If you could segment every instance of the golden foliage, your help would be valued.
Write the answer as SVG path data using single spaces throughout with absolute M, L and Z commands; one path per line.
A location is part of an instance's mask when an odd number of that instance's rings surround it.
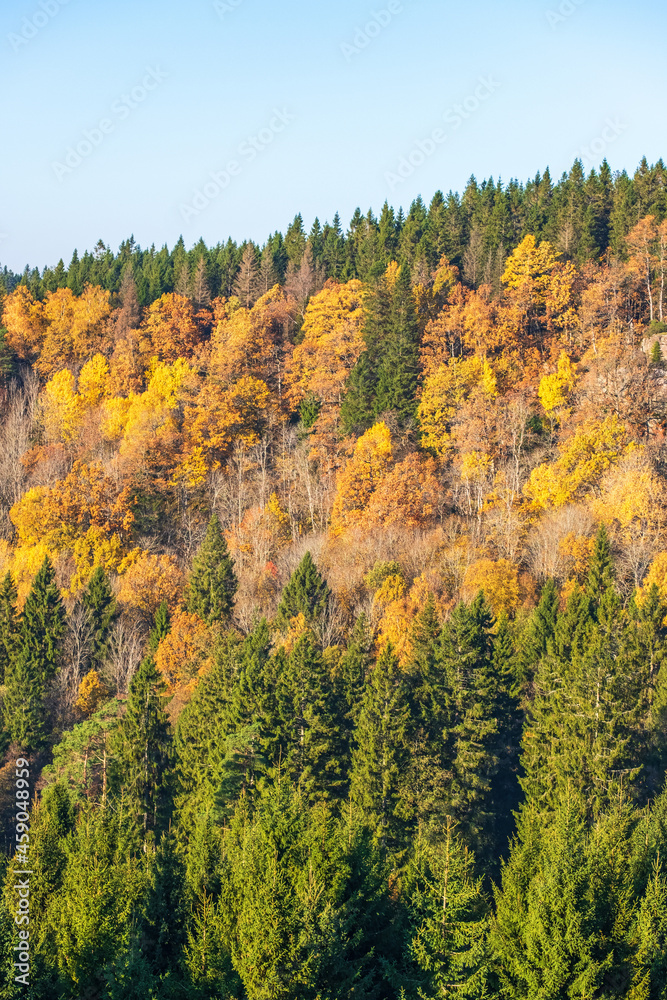
M 207 670 L 211 661 L 211 631 L 203 621 L 196 615 L 183 610 L 177 610 L 172 617 L 170 630 L 160 642 L 155 655 L 156 666 L 164 680 L 170 693 L 191 682 Z
M 602 475 L 619 460 L 626 449 L 627 436 L 624 426 L 614 414 L 601 421 L 594 421 L 584 427 L 579 428 L 571 439 L 561 446 L 559 459 L 552 464 L 538 466 L 534 469 L 523 491 L 535 510 L 562 506 L 588 494 L 599 485 Z
M 507 614 L 512 616 L 521 602 L 518 566 L 506 559 L 500 559 L 496 561 L 489 559 L 480 559 L 470 565 L 465 575 L 462 593 L 465 599 L 471 600 L 482 590 L 495 615 Z
M 140 550 L 129 555 L 119 568 L 119 572 L 123 573 L 118 598 L 121 603 L 142 612 L 149 620 L 153 619 L 160 604 L 165 600 L 172 609 L 179 603 L 185 583 L 185 577 L 173 556 L 153 554 Z
M 332 530 L 335 534 L 360 523 L 372 495 L 389 468 L 392 457 L 392 448 L 390 431 L 384 422 L 378 422 L 358 439 L 352 456 L 345 467 L 339 474 L 337 482 L 337 490 L 332 513 Z
M 83 678 L 80 683 L 75 707 L 81 716 L 88 717 L 98 710 L 109 698 L 110 694 L 109 690 L 102 681 L 97 670 L 91 669 Z
M 329 284 L 309 301 L 301 331 L 302 339 L 287 362 L 285 376 L 286 392 L 294 408 L 309 394 L 316 395 L 324 405 L 337 405 L 341 403 L 348 377 L 363 348 L 361 333 L 364 317 L 362 292 L 363 288 L 361 281 L 354 280 L 342 285 Z

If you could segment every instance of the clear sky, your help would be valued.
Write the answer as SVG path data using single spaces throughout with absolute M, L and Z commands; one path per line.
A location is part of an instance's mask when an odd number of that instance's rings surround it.
M 659 75 L 667 9 L 662 0 L 515 0 L 454 3 L 435 0 L 338 0 L 326 3 L 300 0 L 4 0 L 0 5 L 0 74 L 3 92 L 0 224 L 0 263 L 15 270 L 48 264 L 93 247 L 100 238 L 114 249 L 132 233 L 142 246 L 173 244 L 181 232 L 189 247 L 202 235 L 209 246 L 227 238 L 264 240 L 272 230 L 285 228 L 299 210 L 308 229 L 317 215 L 323 223 L 339 211 L 345 228 L 356 206 L 378 212 L 385 201 L 406 207 L 418 193 L 428 202 L 436 190 L 461 190 L 470 176 L 525 180 L 548 165 L 556 178 L 580 155 L 587 170 L 607 156 L 612 168 L 634 170 L 643 154 L 652 162 L 665 155 L 667 108 Z

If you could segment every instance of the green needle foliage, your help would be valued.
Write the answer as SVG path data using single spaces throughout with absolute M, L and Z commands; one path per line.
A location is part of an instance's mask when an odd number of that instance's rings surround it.
M 211 518 L 203 541 L 195 557 L 188 585 L 186 604 L 188 611 L 198 614 L 207 624 L 227 620 L 230 616 L 238 584 L 226 542 L 217 516 L 214 514 Z

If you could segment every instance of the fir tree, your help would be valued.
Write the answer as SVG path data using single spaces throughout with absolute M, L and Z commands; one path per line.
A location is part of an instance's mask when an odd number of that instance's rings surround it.
M 218 518 L 214 513 L 209 523 L 205 537 L 195 557 L 188 585 L 186 602 L 188 611 L 198 614 L 208 624 L 218 621 L 225 621 L 230 615 L 238 585 L 233 562 L 229 555 L 227 544 L 222 532 Z
M 344 711 L 335 694 L 321 652 L 307 633 L 298 640 L 279 674 L 276 696 L 280 721 L 279 730 L 284 748 L 282 763 L 294 786 L 309 800 L 329 798 L 339 793 L 345 776 L 342 772 L 344 735 L 341 729 Z
M 92 669 L 98 669 L 103 665 L 107 652 L 109 631 L 117 612 L 116 601 L 107 576 L 103 567 L 97 566 L 83 595 L 83 603 L 89 612 L 92 632 L 93 649 L 90 658 L 90 665 Z
M 418 841 L 405 872 L 402 888 L 406 908 L 405 949 L 405 973 L 408 983 L 418 983 L 418 996 L 438 997 L 450 995 L 451 984 L 456 982 L 456 995 L 467 1000 L 475 1000 L 486 995 L 490 987 L 491 959 L 488 937 L 488 904 L 483 892 L 481 879 L 475 877 L 473 856 L 455 835 L 453 821 L 446 824 L 440 843 L 434 844 Z
M 289 626 L 291 619 L 303 613 L 308 624 L 313 625 L 326 609 L 330 596 L 330 591 L 326 582 L 319 572 L 308 550 L 297 568 L 292 574 L 282 593 L 275 620 L 277 625 L 285 631 Z

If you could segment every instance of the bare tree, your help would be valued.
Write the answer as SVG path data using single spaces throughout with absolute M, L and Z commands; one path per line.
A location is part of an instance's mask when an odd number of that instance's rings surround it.
M 90 611 L 78 600 L 71 609 L 67 617 L 67 627 L 63 647 L 63 659 L 55 681 L 55 690 L 57 699 L 59 719 L 66 724 L 73 720 L 75 706 L 81 681 L 89 666 L 94 644 L 93 625 Z
M 240 299 L 243 306 L 249 309 L 257 299 L 260 291 L 259 276 L 259 270 L 257 262 L 257 252 L 255 246 L 250 242 L 245 245 L 239 271 L 233 285 L 234 294 Z
M 130 681 L 136 669 L 142 658 L 147 636 L 145 626 L 141 619 L 123 615 L 114 624 L 110 631 L 108 645 L 108 655 L 104 671 L 106 677 L 112 682 L 113 686 L 118 694 L 126 694 Z
M 37 401 L 39 386 L 36 376 L 31 373 L 25 375 L 22 388 L 14 384 L 9 388 L 4 420 L 0 426 L 0 535 L 5 538 L 12 537 L 13 527 L 8 516 L 10 508 L 20 499 L 26 488 L 26 471 L 21 461 L 22 457 L 29 449 L 37 410 Z
M 210 303 L 211 299 L 210 287 L 208 283 L 204 258 L 200 257 L 197 264 L 193 282 L 193 300 L 197 310 L 205 309 Z

